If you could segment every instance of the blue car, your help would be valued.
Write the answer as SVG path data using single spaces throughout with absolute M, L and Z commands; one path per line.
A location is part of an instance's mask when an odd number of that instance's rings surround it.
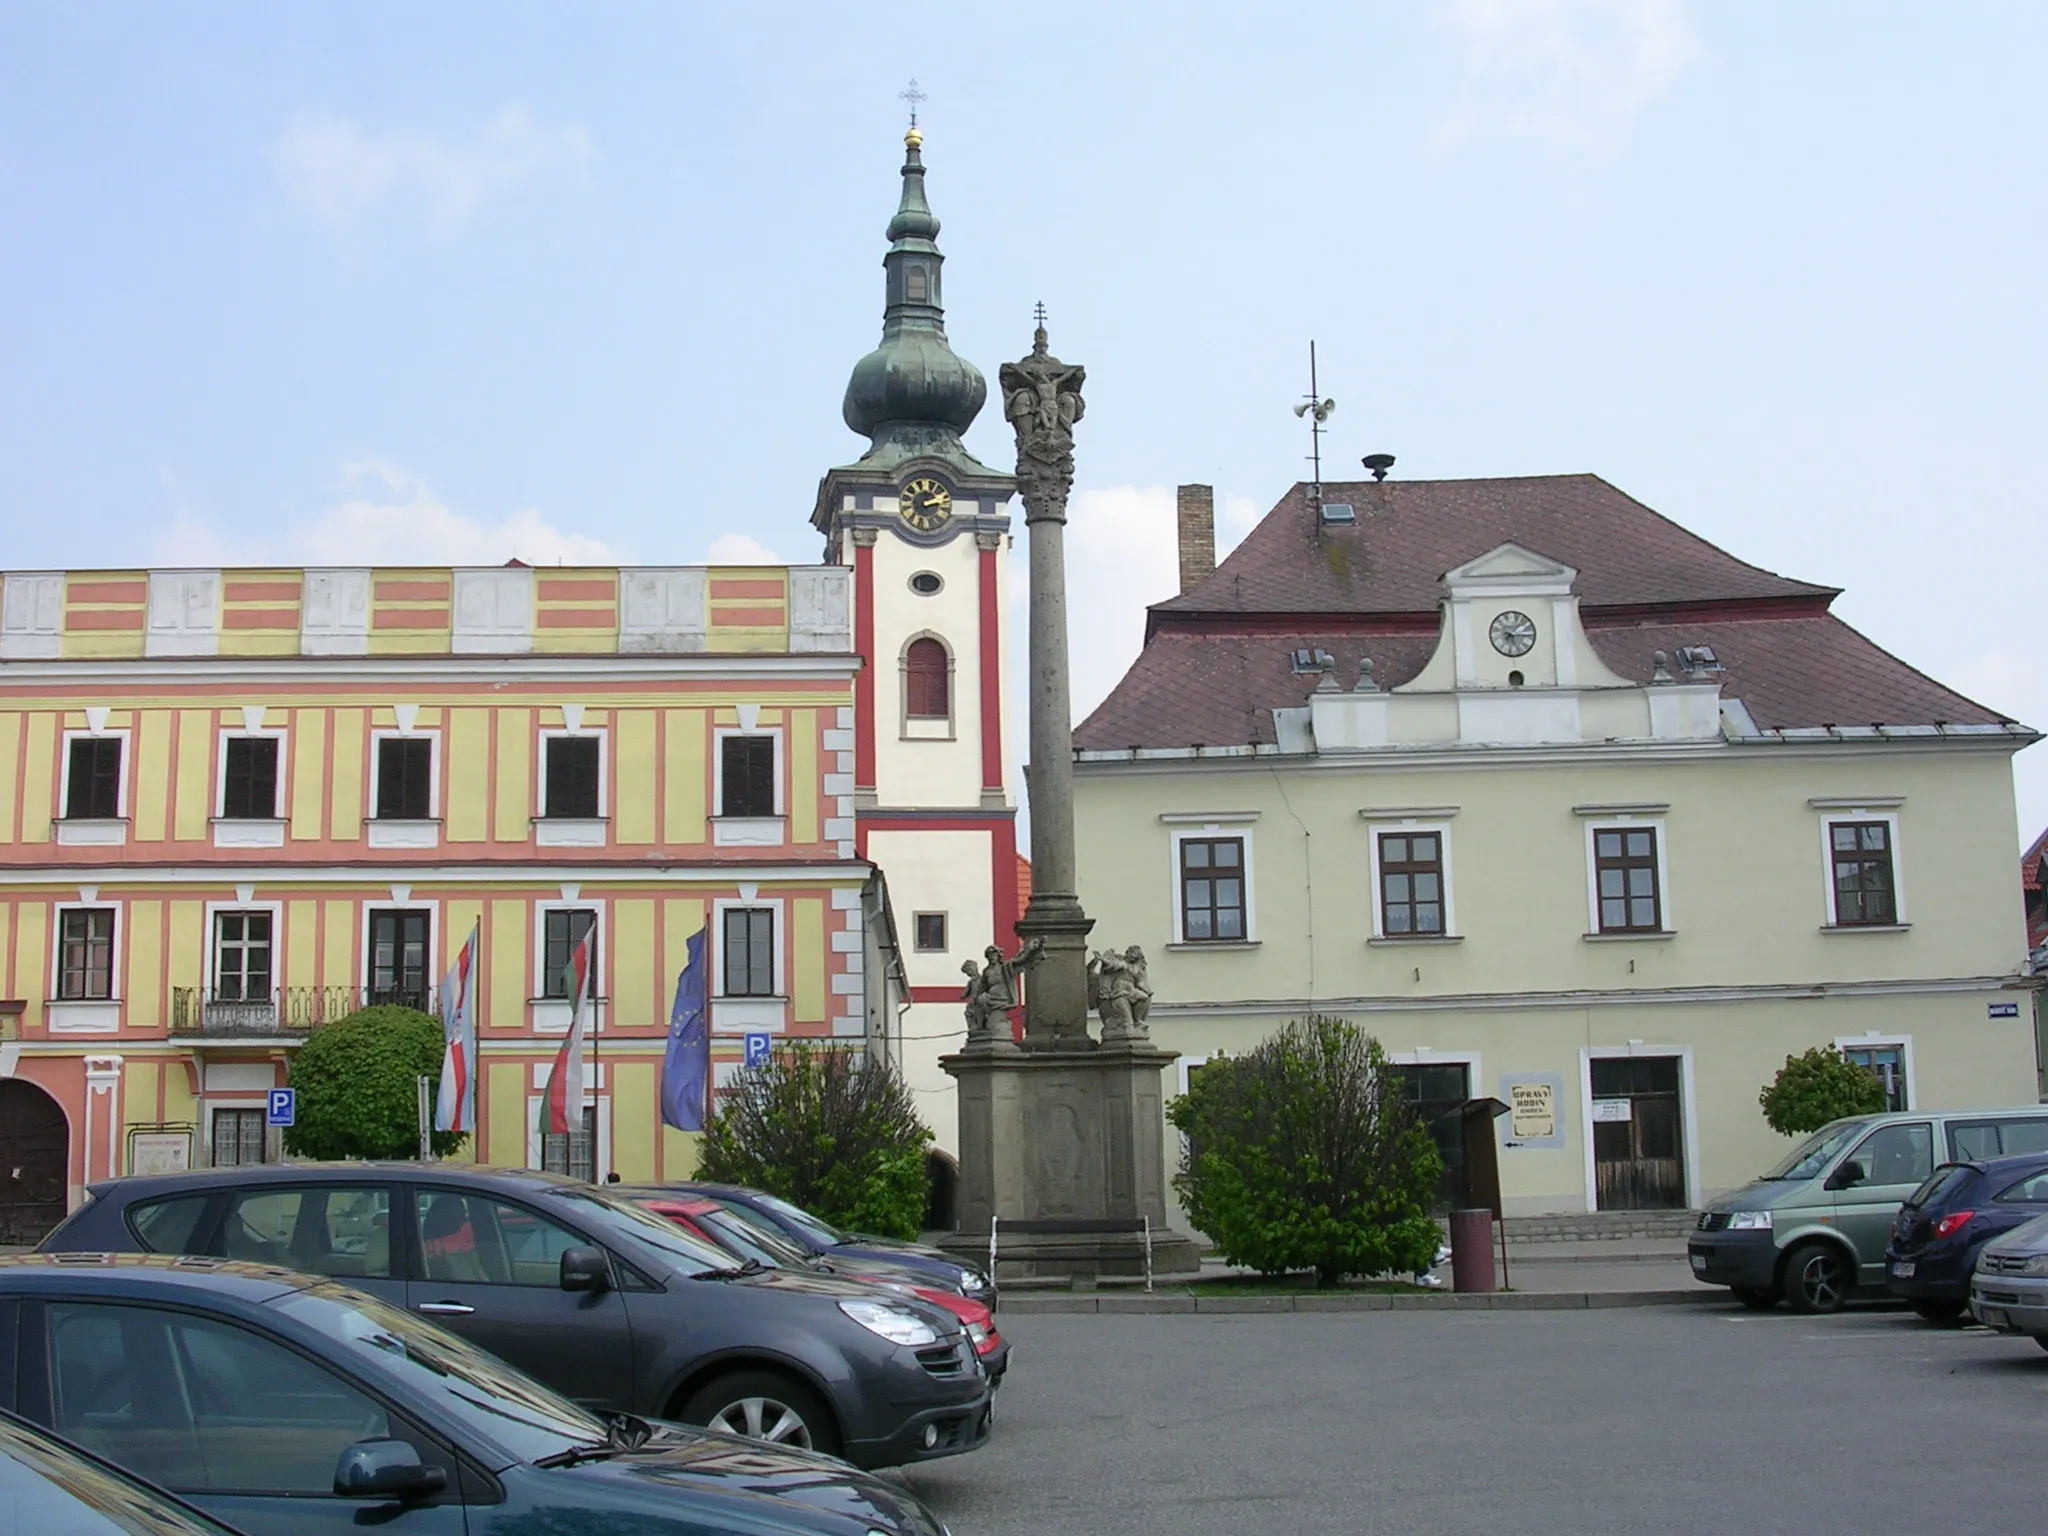
M 1971 1277 L 1985 1245 L 2048 1211 L 2048 1154 L 2031 1154 L 1943 1164 L 1900 1206 L 1885 1254 L 1887 1286 L 1892 1293 L 1907 1299 L 1922 1319 L 1945 1323 L 1959 1319 L 1969 1303 Z
M 7 1536 L 39 1536 L 43 1533 L 60 1533 L 64 1536 L 240 1536 L 194 1507 L 12 1415 L 0 1411 L 0 1532 Z
M 335 1282 L 257 1264 L 211 1258 L 67 1253 L 0 1259 L 0 1371 L 0 1406 L 255 1536 L 339 1536 L 374 1531 L 394 1536 L 703 1536 L 943 1536 L 943 1528 L 913 1495 L 833 1458 L 617 1413 L 597 1416 L 471 1345 L 404 1311 Z
M 871 1258 L 929 1277 L 929 1283 L 949 1288 L 994 1309 L 997 1301 L 996 1283 L 982 1269 L 931 1246 L 839 1231 L 818 1217 L 780 1198 L 754 1189 L 714 1183 L 690 1182 L 665 1186 L 673 1191 L 714 1200 L 747 1220 L 792 1240 L 812 1256 L 835 1260 Z

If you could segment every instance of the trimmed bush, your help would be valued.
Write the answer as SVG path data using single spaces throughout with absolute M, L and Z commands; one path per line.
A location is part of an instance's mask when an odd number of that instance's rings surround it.
M 314 1159 L 408 1159 L 418 1157 L 417 1076 L 427 1074 L 437 1089 L 444 1048 L 444 1033 L 440 1023 L 425 1013 L 399 1006 L 375 1006 L 318 1027 L 293 1057 L 288 1081 L 297 1091 L 295 1124 L 283 1132 L 284 1151 L 293 1156 Z M 442 1157 L 459 1148 L 467 1137 L 457 1133 L 434 1133 L 432 1149 Z
M 1808 1134 L 1839 1118 L 1883 1112 L 1889 1105 L 1884 1081 L 1868 1069 L 1847 1059 L 1839 1050 L 1829 1047 L 1815 1047 L 1798 1056 L 1788 1055 L 1784 1066 L 1759 1094 L 1759 1102 L 1770 1128 L 1788 1136 Z
M 1243 1057 L 1209 1061 L 1195 1074 L 1190 1093 L 1171 1102 L 1167 1117 L 1187 1137 L 1187 1151 L 1175 1183 L 1192 1222 L 1228 1261 L 1271 1274 L 1313 1269 L 1319 1286 L 1334 1285 L 1346 1276 L 1412 1273 L 1427 1269 L 1440 1243 L 1441 1231 L 1429 1212 L 1443 1164 L 1431 1139 L 1398 1090 L 1379 1042 L 1345 1020 L 1316 1017 L 1293 1023 Z
M 853 1231 L 903 1239 L 917 1238 L 926 1205 L 925 1149 L 932 1135 L 919 1119 L 909 1090 L 894 1068 L 871 1062 L 857 1052 L 797 1043 L 784 1048 L 767 1065 L 738 1073 L 706 1129 L 698 1173 L 706 1179 L 751 1186 L 782 1197 L 833 1224 Z

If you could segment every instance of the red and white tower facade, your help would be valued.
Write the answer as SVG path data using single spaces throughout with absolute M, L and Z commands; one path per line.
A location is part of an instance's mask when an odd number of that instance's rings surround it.
M 823 476 L 812 521 L 827 540 L 827 561 L 852 567 L 854 645 L 866 662 L 857 680 L 851 797 L 858 851 L 885 870 L 912 1002 L 889 1041 L 942 1148 L 954 1151 L 957 1131 L 951 1081 L 936 1063 L 964 1042 L 963 968 L 992 944 L 1012 949 L 1020 906 L 1015 803 L 1009 782 L 1001 658 L 1013 478 L 976 461 L 961 438 L 986 401 L 987 383 L 947 342 L 943 319 L 938 223 L 926 200 L 919 131 L 907 134 L 900 205 L 887 230 L 885 324 L 880 345 L 855 366 L 842 407 L 847 425 L 871 440 L 862 458 Z

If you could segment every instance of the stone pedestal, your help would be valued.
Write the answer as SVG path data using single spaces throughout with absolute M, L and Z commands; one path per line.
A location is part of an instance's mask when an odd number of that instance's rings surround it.
M 1190 1274 L 1199 1268 L 1199 1250 L 1192 1239 L 1167 1227 L 1162 1076 L 1177 1054 L 1147 1046 L 1119 1050 L 1091 1045 L 1080 1048 L 954 1054 L 940 1064 L 957 1081 L 962 1157 L 957 1202 L 959 1230 L 942 1245 L 964 1258 L 986 1262 L 991 1218 L 998 1220 L 1000 1277 L 1135 1275 L 1144 1273 L 1144 1239 L 1139 1222 L 1150 1218 L 1155 1275 Z

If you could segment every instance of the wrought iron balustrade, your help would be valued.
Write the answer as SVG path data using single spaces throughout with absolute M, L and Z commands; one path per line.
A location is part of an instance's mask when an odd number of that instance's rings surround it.
M 253 997 L 228 997 L 197 987 L 173 987 L 170 1031 L 175 1035 L 230 1039 L 305 1035 L 320 1026 L 370 1006 L 401 1006 L 438 1016 L 438 997 L 433 989 L 416 988 L 343 986 L 291 986 Z

